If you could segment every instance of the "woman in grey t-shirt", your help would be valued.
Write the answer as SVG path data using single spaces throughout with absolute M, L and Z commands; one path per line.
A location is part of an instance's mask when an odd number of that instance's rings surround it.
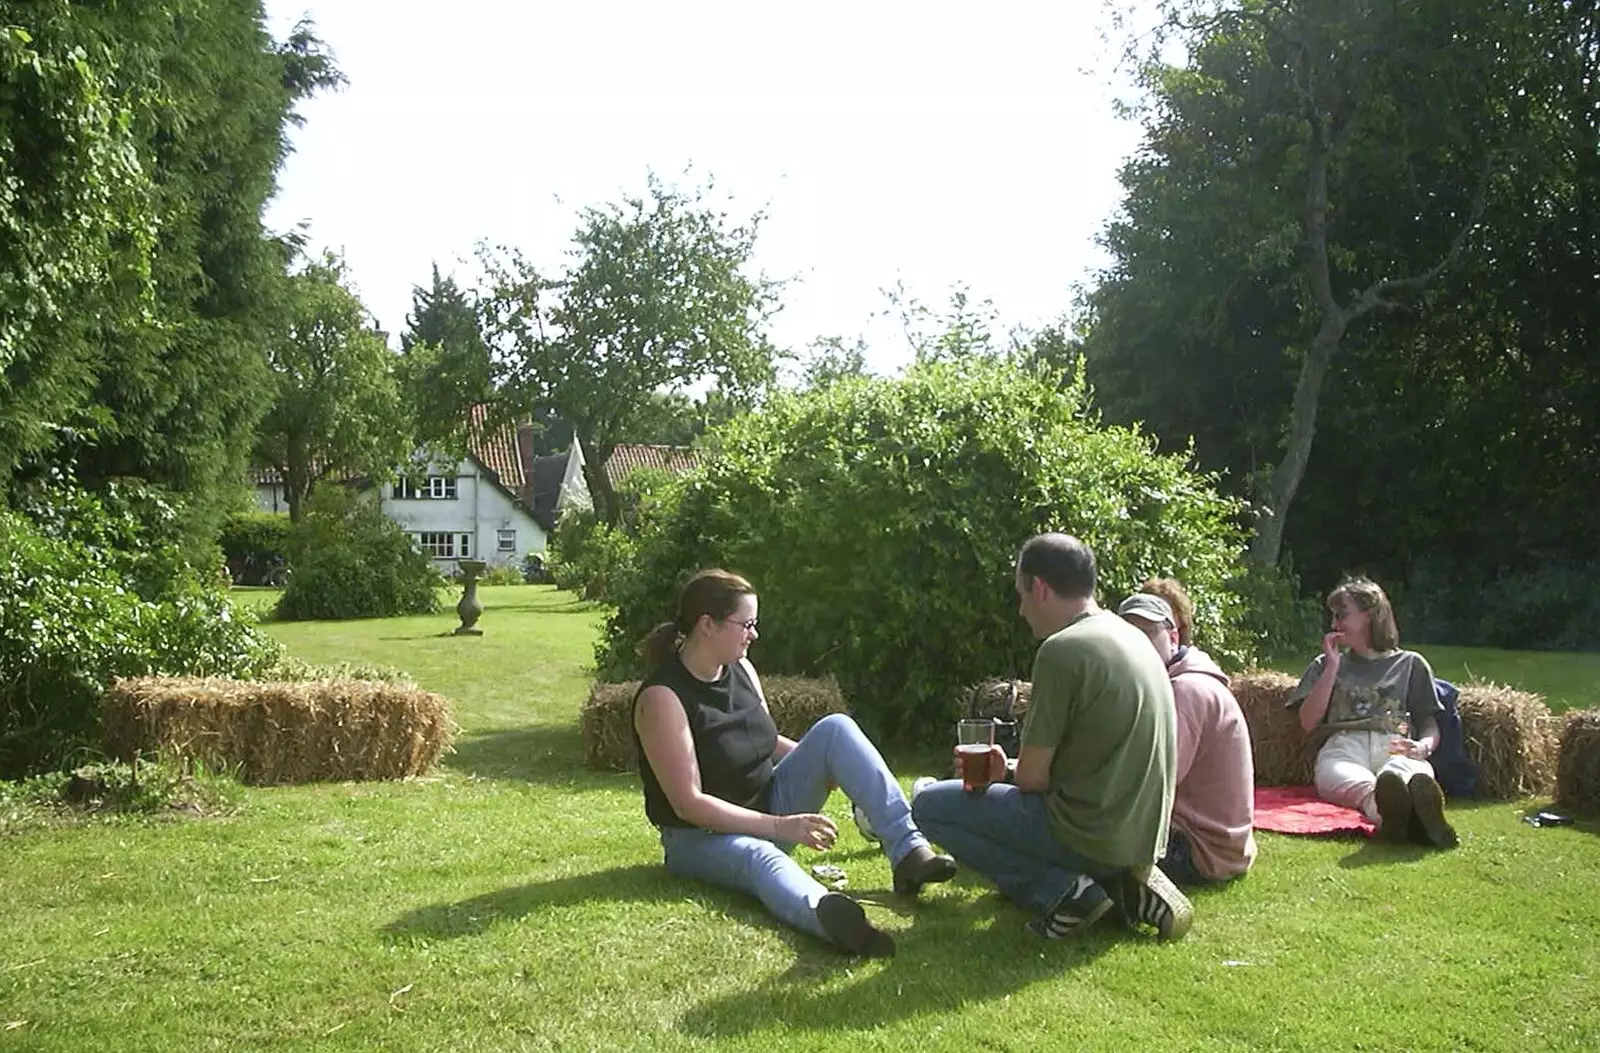
M 1439 745 L 1438 704 L 1432 669 L 1420 654 L 1398 648 L 1398 633 L 1391 605 L 1381 587 L 1366 578 L 1347 578 L 1326 598 L 1334 627 L 1323 639 L 1323 652 L 1310 664 L 1287 704 L 1298 709 L 1302 729 L 1326 737 L 1317 757 L 1315 781 L 1320 797 L 1357 809 L 1379 824 L 1379 837 L 1391 841 L 1413 841 L 1442 848 L 1455 846 L 1457 837 L 1444 815 L 1444 797 L 1427 759 Z

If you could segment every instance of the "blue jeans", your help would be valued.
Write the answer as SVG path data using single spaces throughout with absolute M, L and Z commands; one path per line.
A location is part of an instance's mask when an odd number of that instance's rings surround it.
M 1174 825 L 1169 830 L 1167 852 L 1158 862 L 1159 867 L 1177 886 L 1192 887 L 1214 884 L 1213 880 L 1200 872 L 1193 861 L 1192 842 Z
M 833 783 L 866 811 L 893 864 L 927 841 L 912 822 L 910 806 L 877 749 L 849 716 L 834 713 L 818 721 L 775 766 L 768 809 L 775 815 L 816 812 L 823 806 Z M 787 925 L 825 938 L 813 909 L 827 890 L 788 854 L 795 845 L 750 835 L 722 834 L 695 828 L 662 827 L 661 836 L 668 871 L 756 896 L 772 914 Z
M 918 827 L 962 863 L 992 881 L 1004 895 L 1019 906 L 1043 914 L 1053 911 L 1082 874 L 1103 882 L 1117 875 L 1122 868 L 1107 866 L 1077 852 L 1060 842 L 1051 831 L 1044 794 L 1025 793 L 1013 785 L 995 783 L 980 792 L 964 791 L 961 780 L 946 780 L 924 787 L 913 803 L 913 814 Z

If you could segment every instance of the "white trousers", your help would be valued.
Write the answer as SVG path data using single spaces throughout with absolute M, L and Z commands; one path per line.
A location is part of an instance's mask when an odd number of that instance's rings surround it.
M 1375 822 L 1379 819 L 1373 794 L 1378 776 L 1383 771 L 1394 771 L 1407 783 L 1414 774 L 1434 775 L 1430 762 L 1388 753 L 1391 733 L 1376 731 L 1341 731 L 1331 735 L 1321 748 L 1316 758 L 1315 783 L 1319 796 L 1328 801 L 1356 809 Z

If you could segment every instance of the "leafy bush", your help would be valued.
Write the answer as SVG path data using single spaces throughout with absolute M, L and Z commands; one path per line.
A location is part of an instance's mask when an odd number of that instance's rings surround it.
M 267 568 L 287 563 L 291 522 L 286 514 L 252 511 L 232 515 L 224 522 L 218 541 L 224 558 L 237 583 L 259 584 L 250 578 L 265 572 Z
M 409 674 L 394 667 L 360 662 L 345 661 L 328 664 L 311 663 L 285 653 L 268 669 L 258 679 L 291 682 L 347 679 L 379 681 L 398 685 L 417 686 Z
M 16 782 L 0 782 L 0 835 L 25 829 L 62 825 L 89 815 L 120 815 L 153 816 L 178 814 L 198 817 L 236 810 L 243 795 L 238 781 L 191 763 L 172 763 L 153 757 L 134 764 L 112 761 L 93 762 L 72 771 L 49 772 Z
M 1150 575 L 1176 575 L 1193 593 L 1210 648 L 1238 662 L 1248 641 L 1238 627 L 1237 599 L 1226 587 L 1242 551 L 1236 504 L 1217 495 L 1210 478 L 1190 471 L 1184 457 L 1157 455 L 1150 440 L 1129 429 L 1100 428 L 1090 413 L 1081 377 L 1059 391 L 1051 379 L 1005 361 L 972 357 L 918 364 L 901 379 L 849 378 L 816 391 L 780 396 L 762 413 L 733 420 L 709 435 L 702 466 L 662 493 L 642 517 L 635 572 L 624 577 L 596 661 L 607 680 L 636 675 L 635 642 L 672 611 L 678 586 L 696 567 L 721 566 L 748 575 L 761 593 L 762 636 L 754 657 L 766 672 L 836 676 L 857 713 L 882 734 L 944 736 L 958 688 L 986 676 L 1028 674 L 1034 645 L 1017 613 L 1013 577 L 1016 549 L 1034 533 L 1060 528 L 1087 540 L 1099 558 L 1102 597 L 1114 602 Z
M 290 531 L 290 551 L 293 574 L 275 610 L 282 620 L 335 620 L 435 613 L 441 608 L 438 590 L 443 581 L 429 558 L 416 549 L 409 536 L 383 514 L 376 501 L 338 486 L 322 486 L 311 496 L 303 520 Z
M 558 588 L 576 592 L 585 599 L 605 600 L 617 592 L 624 577 L 632 570 L 634 555 L 634 541 L 623 529 L 600 522 L 595 512 L 589 509 L 570 509 L 563 514 L 547 550 L 546 569 Z
M 480 584 L 497 586 L 516 585 L 522 585 L 526 583 L 523 571 L 519 566 L 512 564 L 499 564 L 488 567 L 478 578 Z
M 565 511 L 551 539 L 544 566 L 551 580 L 560 588 L 577 592 L 586 599 L 610 602 L 625 592 L 635 570 L 638 535 L 659 504 L 672 493 L 677 476 L 659 469 L 639 468 L 630 473 L 617 487 L 620 511 L 618 524 L 606 525 L 591 509 L 571 508 Z
M 179 559 L 174 542 L 158 540 L 173 511 L 158 495 L 135 488 L 113 487 L 102 497 L 60 488 L 35 497 L 20 511 L 0 511 L 0 779 L 48 769 L 94 751 L 99 738 L 99 695 L 114 677 L 151 674 L 253 676 L 273 664 L 281 650 L 275 642 L 235 615 L 209 574 L 202 576 Z
M 1516 567 L 1487 568 L 1477 565 L 1463 566 L 1447 555 L 1431 554 L 1416 561 L 1408 581 L 1390 588 L 1403 640 L 1512 649 L 1553 650 L 1592 650 L 1600 633 L 1600 591 L 1593 585 L 1600 576 L 1600 562 L 1563 553 L 1520 553 Z
M 1230 581 L 1230 587 L 1240 600 L 1240 628 L 1247 640 L 1251 655 L 1262 661 L 1277 659 L 1297 659 L 1308 661 L 1319 652 L 1326 619 L 1323 606 L 1316 597 L 1302 594 L 1298 579 L 1290 567 L 1267 569 L 1251 566 Z

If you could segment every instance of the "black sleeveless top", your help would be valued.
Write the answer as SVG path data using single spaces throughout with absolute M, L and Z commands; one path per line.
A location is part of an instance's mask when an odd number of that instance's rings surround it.
M 723 675 L 713 683 L 700 680 L 687 670 L 676 652 L 644 680 L 633 700 L 634 711 L 640 694 L 649 686 L 665 686 L 676 694 L 683 708 L 691 732 L 703 791 L 735 804 L 766 811 L 778 731 L 750 676 L 741 663 L 725 665 Z M 647 818 L 658 827 L 693 827 L 676 814 L 649 763 L 634 725 L 633 736 L 642 780 Z

